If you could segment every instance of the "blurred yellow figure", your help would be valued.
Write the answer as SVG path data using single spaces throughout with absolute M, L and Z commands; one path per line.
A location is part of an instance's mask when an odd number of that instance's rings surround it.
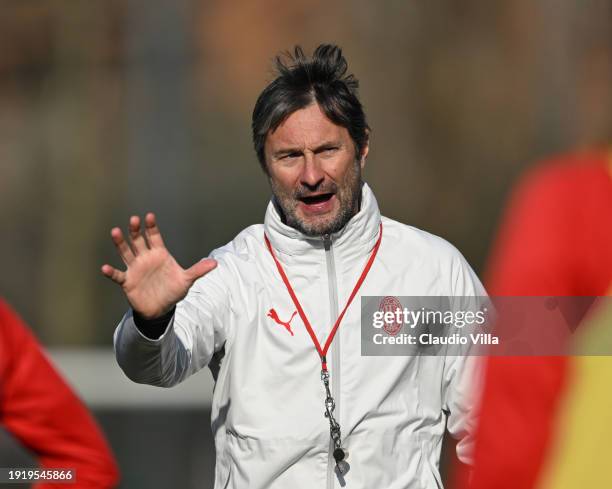
M 577 357 L 572 360 L 574 364 L 563 406 L 557 420 L 557 436 L 552 441 L 553 448 L 550 459 L 543 472 L 542 482 L 538 485 L 542 489 L 571 489 L 583 487 L 612 487 L 612 471 L 608 470 L 610 447 L 612 440 L 612 393 L 609 382 L 612 377 L 612 357 L 603 355 L 612 351 L 612 299 L 604 303 L 594 316 L 583 324 L 584 334 L 576 351 Z M 592 353 L 600 353 L 602 356 L 586 356 Z

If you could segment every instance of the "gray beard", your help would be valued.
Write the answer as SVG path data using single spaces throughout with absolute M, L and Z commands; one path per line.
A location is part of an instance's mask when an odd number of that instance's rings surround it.
M 360 176 L 351 192 L 351 197 L 348 202 L 342 203 L 337 215 L 333 220 L 323 227 L 319 227 L 316 225 L 309 225 L 301 221 L 297 217 L 295 213 L 295 207 L 291 209 L 284 209 L 272 186 L 274 197 L 273 202 L 281 217 L 282 222 L 298 231 L 308 237 L 317 237 L 329 234 L 333 234 L 343 229 L 353 216 L 359 211 L 361 202 L 361 191 L 363 183 Z

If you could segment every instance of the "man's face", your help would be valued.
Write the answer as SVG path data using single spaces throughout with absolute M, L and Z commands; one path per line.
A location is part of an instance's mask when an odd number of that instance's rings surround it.
M 265 144 L 265 157 L 272 191 L 285 216 L 286 224 L 309 236 L 318 236 L 339 231 L 358 210 L 361 187 L 361 173 L 368 150 L 367 144 L 359 159 L 355 153 L 355 146 L 346 128 L 335 124 L 328 119 L 317 104 L 313 104 L 290 115 L 275 131 L 268 134 Z

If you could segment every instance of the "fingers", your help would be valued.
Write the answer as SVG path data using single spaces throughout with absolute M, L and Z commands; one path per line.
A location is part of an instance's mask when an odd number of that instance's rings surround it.
M 129 222 L 128 229 L 130 240 L 130 244 L 126 241 L 120 228 L 116 227 L 111 230 L 111 236 L 119 254 L 124 263 L 129 266 L 138 254 L 145 252 L 150 247 L 162 247 L 164 246 L 159 229 L 157 226 L 154 214 L 148 213 L 145 218 L 145 230 L 146 240 L 141 231 L 141 221 L 139 216 L 131 216 Z
M 150 248 L 164 247 L 164 243 L 159 229 L 157 225 L 155 215 L 152 213 L 147 213 L 145 217 L 145 235 L 149 244 Z
M 143 236 L 140 231 L 140 217 L 136 216 L 131 216 L 129 223 L 129 233 L 133 251 L 134 254 L 137 255 L 147 250 L 147 245 Z
M 124 284 L 126 277 L 124 272 L 120 271 L 109 265 L 106 264 L 101 267 L 101 271 L 103 275 L 104 275 L 116 283 L 120 285 Z
M 118 253 L 125 264 L 128 265 L 134 260 L 134 255 L 131 249 L 125 240 L 122 232 L 120 228 L 116 227 L 111 230 L 111 236 L 113 243 L 114 243 Z
M 193 282 L 208 273 L 212 270 L 217 267 L 217 261 L 213 259 L 206 259 L 198 262 L 188 269 L 186 271 L 192 283 Z

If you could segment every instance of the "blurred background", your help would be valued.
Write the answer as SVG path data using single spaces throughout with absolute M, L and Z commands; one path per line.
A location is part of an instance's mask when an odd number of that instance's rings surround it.
M 128 384 L 114 364 L 111 351 L 113 330 L 127 306 L 119 289 L 102 277 L 98 268 L 105 262 L 119 265 L 108 233 L 113 225 L 126 226 L 129 214 L 155 210 L 168 246 L 182 265 L 189 265 L 234 237 L 245 226 L 262 221 L 270 190 L 250 144 L 250 115 L 257 95 L 273 77 L 272 56 L 299 43 L 309 52 L 322 41 L 342 45 L 350 67 L 361 83 L 360 93 L 373 133 L 365 178 L 374 189 L 383 214 L 442 236 L 459 248 L 478 273 L 482 270 L 506 196 L 520 172 L 540 159 L 571 149 L 606 145 L 612 138 L 612 2 L 601 0 L 503 0 L 430 0 L 426 2 L 321 1 L 109 0 L 102 2 L 4 0 L 0 10 L 0 293 L 20 312 L 103 425 L 122 467 L 125 487 L 211 487 L 213 466 L 209 426 L 210 374 L 203 371 L 177 393 Z M 17 463 L 28 458 L 4 433 L 0 438 L 0 462 Z

